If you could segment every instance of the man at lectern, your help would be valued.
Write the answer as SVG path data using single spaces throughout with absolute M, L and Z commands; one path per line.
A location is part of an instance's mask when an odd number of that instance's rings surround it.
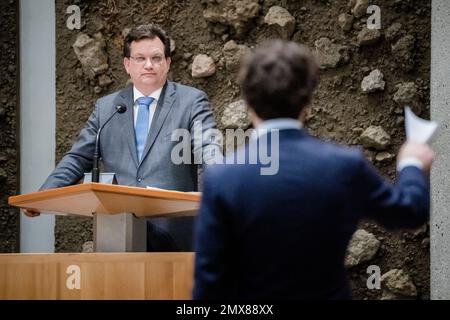
M 216 126 L 206 94 L 202 91 L 167 80 L 171 62 L 170 53 L 170 39 L 164 30 L 156 24 L 147 24 L 133 28 L 125 38 L 123 52 L 123 64 L 133 84 L 98 100 L 92 113 L 71 149 L 62 159 L 41 187 L 41 190 L 66 186 L 77 183 L 93 166 L 93 158 L 97 134 L 99 130 L 118 108 L 118 106 L 126 107 L 125 113 L 116 113 L 102 129 L 100 139 L 100 152 L 105 172 L 115 172 L 118 184 L 142 187 L 148 186 L 181 191 L 197 191 L 197 162 L 177 164 L 172 161 L 171 156 L 172 148 L 180 141 L 172 141 L 171 137 L 173 132 L 178 129 L 187 130 L 193 138 L 193 131 L 198 129 L 205 139 L 193 145 L 190 158 L 196 153 L 202 153 L 203 163 L 207 163 L 212 153 L 206 150 L 217 147 L 203 133 Z M 193 217 L 155 219 L 148 223 L 147 251 L 192 251 Z M 38 212 L 26 211 L 27 216 L 36 216 Z
M 272 151 L 272 157 L 279 157 L 278 171 L 270 174 L 261 170 L 266 165 L 262 160 L 239 165 L 216 165 L 207 167 L 203 179 L 204 186 L 201 207 L 197 220 L 195 248 L 196 252 L 194 299 L 346 299 L 352 297 L 347 283 L 344 262 L 347 245 L 361 218 L 371 218 L 388 228 L 417 228 L 429 219 L 429 187 L 428 174 L 435 154 L 428 145 L 408 141 L 401 148 L 398 157 L 398 176 L 395 185 L 382 178 L 359 150 L 324 142 L 311 136 L 303 128 L 306 110 L 311 103 L 317 80 L 317 64 L 308 49 L 293 42 L 273 41 L 260 46 L 242 66 L 239 80 L 244 98 L 250 110 L 256 132 L 246 147 L 239 151 L 255 160 L 258 148 Z

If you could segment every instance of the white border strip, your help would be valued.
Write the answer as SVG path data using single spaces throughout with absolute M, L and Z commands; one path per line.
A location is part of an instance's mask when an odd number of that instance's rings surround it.
M 430 107 L 431 119 L 436 121 L 440 124 L 434 139 L 433 147 L 437 155 L 431 174 L 431 192 L 432 196 L 430 230 L 430 258 L 431 262 L 430 269 L 430 278 L 431 299 L 450 299 L 450 217 L 449 213 L 450 201 L 450 94 L 450 0 L 432 0 L 431 35 L 431 63 L 430 86 Z
M 55 155 L 55 115 L 56 111 L 55 90 L 55 57 L 56 53 L 55 32 L 55 0 L 20 0 L 20 150 L 21 194 L 37 191 L 40 186 L 54 167 Z M 21 213 L 20 226 L 20 252 L 54 252 L 54 234 L 55 216 L 45 214 L 37 218 L 29 218 Z

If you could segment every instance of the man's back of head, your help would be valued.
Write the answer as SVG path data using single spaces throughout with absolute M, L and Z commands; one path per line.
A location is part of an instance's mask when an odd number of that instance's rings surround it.
M 298 119 L 303 109 L 311 103 L 312 97 L 318 81 L 318 67 L 314 57 L 306 47 L 293 42 L 288 42 L 280 40 L 272 40 L 264 43 L 245 59 L 242 64 L 239 76 L 239 80 L 244 98 L 251 109 L 263 120 L 278 118 L 291 118 Z

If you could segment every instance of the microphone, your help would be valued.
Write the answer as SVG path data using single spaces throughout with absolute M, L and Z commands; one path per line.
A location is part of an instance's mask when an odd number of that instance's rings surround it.
M 96 136 L 96 140 L 94 154 L 93 159 L 92 178 L 91 182 L 99 182 L 100 170 L 99 171 L 100 149 L 100 143 L 99 143 L 101 131 L 109 121 L 113 118 L 115 114 L 119 113 L 122 114 L 127 111 L 127 107 L 123 104 L 119 104 L 114 108 L 116 109 L 114 112 L 105 122 L 100 128 Z

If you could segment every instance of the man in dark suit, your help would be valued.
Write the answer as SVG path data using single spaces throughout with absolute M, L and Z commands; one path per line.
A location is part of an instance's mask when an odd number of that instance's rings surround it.
M 204 191 L 196 228 L 195 245 L 196 253 L 193 298 L 198 299 L 344 299 L 351 298 L 344 262 L 347 245 L 361 218 L 371 218 L 387 228 L 413 228 L 421 226 L 429 217 L 429 184 L 427 175 L 434 157 L 432 150 L 426 145 L 407 141 L 402 147 L 398 157 L 398 180 L 394 185 L 382 178 L 359 150 L 324 142 L 309 135 L 302 125 L 306 109 L 311 102 L 317 79 L 317 67 L 314 59 L 306 48 L 291 42 L 274 41 L 259 47 L 243 65 L 240 75 L 241 88 L 256 130 L 247 147 L 242 150 L 247 159 L 267 141 L 268 145 L 263 150 L 271 150 L 271 158 L 278 157 L 279 163 L 277 173 L 268 175 L 262 174 L 263 162 L 227 165 L 214 165 L 207 169 L 204 176 Z M 251 143 L 258 145 L 252 152 Z
M 127 108 L 126 113 L 117 115 L 103 128 L 100 139 L 101 154 L 105 172 L 115 172 L 118 184 L 132 186 L 144 187 L 148 186 L 181 191 L 197 191 L 197 163 L 209 163 L 214 145 L 205 133 L 216 126 L 206 94 L 200 90 L 167 80 L 171 62 L 170 53 L 170 39 L 164 30 L 155 24 L 137 26 L 124 39 L 123 64 L 133 83 L 125 88 L 98 100 L 92 113 L 71 149 L 63 158 L 41 187 L 41 190 L 66 186 L 74 184 L 92 169 L 95 141 L 98 130 L 113 113 L 117 105 L 124 104 Z M 192 251 L 193 216 L 169 219 L 163 218 L 154 219 L 148 226 L 149 232 L 148 251 Z M 188 159 L 195 160 L 188 163 L 179 163 L 177 158 L 174 162 L 172 151 L 179 141 L 173 141 L 172 134 L 177 130 L 184 130 L 190 133 L 192 142 Z M 198 143 L 194 141 L 194 132 L 197 128 L 205 139 Z M 40 213 L 32 211 L 25 211 L 28 216 L 35 216 Z

